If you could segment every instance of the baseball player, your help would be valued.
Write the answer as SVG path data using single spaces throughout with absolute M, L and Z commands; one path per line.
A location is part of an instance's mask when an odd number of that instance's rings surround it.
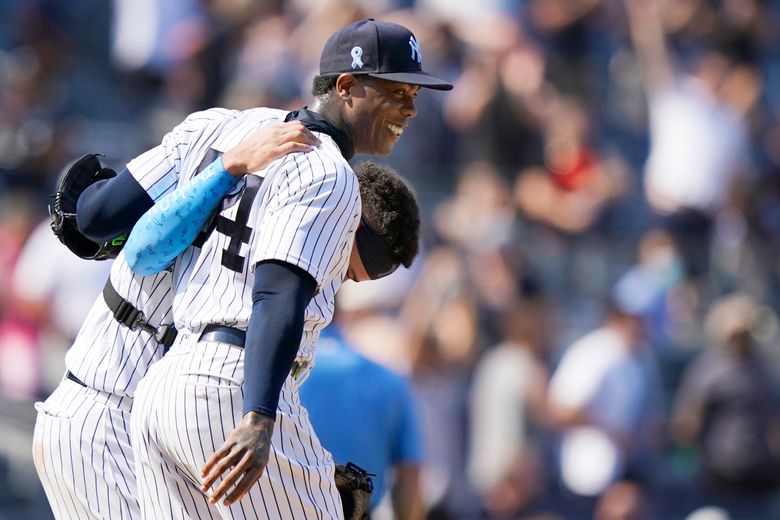
M 296 394 L 313 361 L 317 337 L 332 315 L 334 294 L 345 277 L 356 281 L 381 277 L 412 260 L 417 249 L 418 210 L 408 189 L 394 174 L 366 175 L 359 188 L 347 161 L 353 153 L 388 154 L 415 113 L 414 98 L 421 87 L 446 90 L 452 86 L 422 71 L 419 44 L 406 27 L 364 19 L 337 32 L 326 42 L 314 88 L 315 101 L 311 108 L 291 113 L 264 108 L 226 114 L 185 138 L 210 149 L 216 157 L 205 170 L 194 167 L 210 158 L 206 153 L 182 156 L 179 167 L 170 170 L 172 180 L 185 191 L 197 183 L 196 172 L 205 171 L 205 183 L 231 173 L 260 170 L 258 163 L 237 160 L 231 149 L 241 150 L 239 130 L 267 119 L 298 119 L 319 136 L 322 144 L 311 151 L 277 160 L 255 176 L 248 176 L 222 202 L 218 214 L 195 242 L 176 258 L 174 269 L 174 318 L 180 333 L 170 353 L 152 368 L 139 387 L 132 422 L 133 443 L 139 467 L 139 489 L 143 517 L 305 518 L 342 516 L 340 500 L 333 481 L 333 459 L 320 445 Z M 167 263 L 181 245 L 192 239 L 193 228 L 174 224 L 190 222 L 199 206 L 187 196 L 169 196 L 160 201 L 136 226 L 125 249 L 136 270 Z M 130 163 L 130 169 L 151 171 L 172 152 L 164 143 Z
M 63 380 L 46 401 L 35 405 L 38 412 L 33 441 L 34 463 L 56 518 L 105 519 L 138 518 L 140 514 L 129 428 L 131 407 L 136 386 L 151 364 L 161 358 L 175 336 L 171 310 L 173 296 L 170 273 L 165 271 L 151 276 L 139 276 L 129 269 L 121 252 L 114 262 L 102 295 L 93 305 L 65 359 L 67 371 Z M 259 164 L 265 164 L 289 151 L 302 150 L 317 142 L 316 138 L 298 122 L 264 127 L 254 136 Z M 139 181 L 150 198 L 158 198 L 174 188 L 172 183 L 152 191 L 160 179 L 148 176 Z M 165 141 L 176 140 L 176 135 L 170 134 Z
M 343 510 L 333 479 L 333 460 L 318 441 L 296 395 L 311 366 L 323 312 L 331 312 L 333 295 L 343 277 L 358 281 L 381 276 L 386 269 L 390 273 L 398 263 L 385 267 L 385 260 L 410 263 L 416 252 L 420 217 L 412 196 L 398 177 L 377 166 L 365 169 L 362 164 L 355 167 L 365 214 L 359 227 L 370 235 L 357 239 L 362 246 L 339 243 L 337 255 L 325 263 L 321 295 L 315 296 L 306 310 L 304 330 L 285 323 L 284 316 L 296 295 L 270 299 L 259 309 L 265 320 L 283 324 L 281 335 L 293 335 L 303 345 L 287 373 L 275 416 L 277 426 L 269 440 L 271 450 L 267 473 L 242 502 L 212 506 L 203 491 L 207 484 L 199 472 L 209 457 L 241 419 L 245 392 L 251 381 L 242 381 L 243 347 L 252 331 L 210 323 L 195 334 L 183 328 L 181 344 L 175 345 L 156 371 L 152 370 L 139 387 L 132 429 L 139 469 L 139 487 L 144 518 L 160 516 L 160 510 L 174 518 L 215 517 L 307 518 L 315 515 L 340 519 Z M 217 263 L 202 258 L 210 251 L 208 239 L 193 264 L 187 251 L 178 261 L 175 274 L 183 264 L 191 265 L 194 272 L 182 274 L 191 281 L 184 293 L 210 292 L 209 283 L 200 284 L 197 271 L 206 265 L 218 288 L 222 285 L 211 269 Z M 273 277 L 265 282 L 269 295 L 289 292 L 290 280 L 286 280 L 285 266 L 274 259 L 255 263 L 255 275 Z M 268 195 L 257 195 L 269 203 L 259 205 L 261 235 L 275 228 L 264 219 L 278 219 L 271 194 L 279 189 L 280 183 L 271 184 L 274 174 L 267 172 Z M 265 346 L 281 333 L 272 329 L 263 335 L 262 356 L 272 353 Z M 185 315 L 195 306 L 186 297 L 182 307 L 175 305 Z M 230 275 L 234 282 L 251 276 L 248 268 L 241 276 Z M 357 221 L 357 215 L 345 211 L 345 216 Z M 355 208 L 354 197 L 349 208 Z

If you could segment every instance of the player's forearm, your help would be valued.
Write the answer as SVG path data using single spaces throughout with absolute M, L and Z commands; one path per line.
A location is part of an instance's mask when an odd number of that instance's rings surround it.
M 136 274 L 148 275 L 160 272 L 173 262 L 177 256 L 193 242 L 224 196 L 240 180 L 224 170 L 221 159 L 217 159 L 200 174 L 163 197 L 141 217 L 134 227 L 124 248 L 127 263 Z
M 103 242 L 108 241 L 130 230 L 140 217 L 153 205 L 153 201 L 143 188 L 128 170 L 124 169 L 115 177 L 92 184 L 79 196 L 76 213 L 78 229 L 87 237 L 97 242 Z
M 660 13 L 660 6 L 653 0 L 632 0 L 627 3 L 628 14 L 632 41 L 643 80 L 647 89 L 653 91 L 661 88 L 673 80 L 673 75 L 671 61 L 666 44 L 665 35 Z
M 585 408 L 581 407 L 568 405 L 557 402 L 554 399 L 547 402 L 547 414 L 549 422 L 552 426 L 560 428 L 566 428 L 591 424 L 591 421 Z
M 408 463 L 400 463 L 396 470 L 396 481 L 392 494 L 394 511 L 398 520 L 422 520 L 424 517 L 424 507 L 419 480 L 420 469 L 418 464 Z
M 255 412 L 271 417 L 275 416 L 281 389 L 296 357 L 303 331 L 306 308 L 316 289 L 316 282 L 309 274 L 299 268 L 283 262 L 269 261 L 259 263 L 256 267 L 253 294 L 253 307 L 246 338 L 245 350 L 244 399 L 244 414 Z

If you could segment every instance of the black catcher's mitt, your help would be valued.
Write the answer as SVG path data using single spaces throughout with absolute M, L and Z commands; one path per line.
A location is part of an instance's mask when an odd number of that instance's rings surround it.
M 86 259 L 102 260 L 116 257 L 124 244 L 124 236 L 105 243 L 97 243 L 84 236 L 78 229 L 76 222 L 76 203 L 82 192 L 89 186 L 100 180 L 112 178 L 117 175 L 113 170 L 102 167 L 98 158 L 100 154 L 87 154 L 71 163 L 64 168 L 58 180 L 56 193 L 52 196 L 54 200 L 49 206 L 51 221 L 51 228 L 60 241 L 79 257 Z
M 345 520 L 368 520 L 369 516 L 368 512 L 373 489 L 373 483 L 369 475 L 365 470 L 350 462 L 345 465 L 336 465 L 335 477 L 336 485 L 341 497 L 344 513 Z

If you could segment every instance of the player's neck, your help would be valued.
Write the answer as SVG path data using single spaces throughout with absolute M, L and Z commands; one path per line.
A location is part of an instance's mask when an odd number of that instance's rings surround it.
M 320 99 L 315 99 L 311 105 L 309 105 L 308 110 L 318 113 L 330 123 L 346 133 L 352 138 L 351 131 L 338 107 L 332 105 L 334 104 L 323 103 Z
M 321 100 L 315 98 L 312 104 L 307 107 L 307 110 L 317 113 L 326 119 L 331 124 L 346 134 L 351 143 L 354 143 L 354 132 L 352 127 L 343 116 L 340 106 L 330 103 L 325 103 Z

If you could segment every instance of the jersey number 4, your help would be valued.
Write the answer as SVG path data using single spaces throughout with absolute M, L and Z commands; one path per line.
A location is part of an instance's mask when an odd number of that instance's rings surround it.
M 245 185 L 239 194 L 223 199 L 220 210 L 226 209 L 236 204 L 236 198 L 240 196 L 234 221 L 220 214 L 216 215 L 209 226 L 192 244 L 201 248 L 205 240 L 214 230 L 230 238 L 227 248 L 222 250 L 221 263 L 225 268 L 235 272 L 243 272 L 246 258 L 239 254 L 242 243 L 248 243 L 253 229 L 246 225 L 254 199 L 262 183 L 262 179 L 253 175 L 245 175 Z

